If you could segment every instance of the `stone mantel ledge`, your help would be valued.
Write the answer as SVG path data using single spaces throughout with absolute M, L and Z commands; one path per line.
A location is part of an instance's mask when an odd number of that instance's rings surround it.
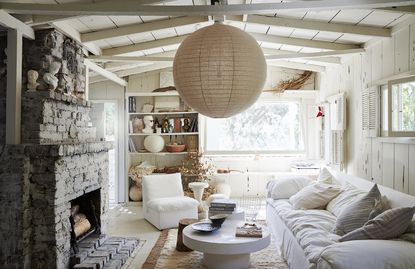
M 105 141 L 96 141 L 98 142 L 93 142 L 77 144 L 54 144 L 46 145 L 44 144 L 40 145 L 32 144 L 10 145 L 6 145 L 5 151 L 10 153 L 12 152 L 18 155 L 24 155 L 32 157 L 63 157 L 68 156 L 79 155 L 89 153 L 93 153 L 106 152 L 114 148 L 113 142 Z
M 87 107 L 91 107 L 91 102 L 84 99 L 79 98 L 75 96 L 60 93 L 53 91 L 39 91 L 31 92 L 25 91 L 23 95 L 24 98 L 37 99 L 41 100 L 48 99 L 64 102 L 70 104 L 82 106 Z

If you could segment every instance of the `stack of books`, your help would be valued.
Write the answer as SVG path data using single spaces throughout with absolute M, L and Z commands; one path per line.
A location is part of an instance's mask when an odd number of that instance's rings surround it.
M 234 201 L 225 199 L 222 199 L 218 200 L 213 200 L 210 205 L 209 210 L 209 217 L 218 214 L 231 214 L 235 211 L 236 205 L 236 204 Z

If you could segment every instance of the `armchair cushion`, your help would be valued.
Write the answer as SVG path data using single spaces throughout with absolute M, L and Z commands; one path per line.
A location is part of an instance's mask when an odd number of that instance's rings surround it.
M 199 205 L 198 201 L 192 198 L 185 196 L 178 196 L 174 197 L 158 198 L 148 201 L 147 206 L 149 208 L 155 210 L 159 212 L 167 212 L 172 211 L 185 210 L 195 208 Z
M 143 177 L 142 188 L 143 186 L 143 203 L 147 203 L 149 201 L 154 199 L 161 198 L 179 196 L 184 196 L 180 172 L 175 174 L 150 175 Z

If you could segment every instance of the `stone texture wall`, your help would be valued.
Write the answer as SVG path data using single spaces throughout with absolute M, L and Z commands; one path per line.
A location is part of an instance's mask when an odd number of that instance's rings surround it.
M 70 248 L 70 234 L 71 228 L 69 220 L 70 212 L 70 201 L 92 191 L 100 189 L 101 198 L 100 209 L 101 232 L 105 233 L 108 208 L 108 150 L 112 147 L 112 143 L 106 142 L 99 142 L 75 145 L 28 145 L 6 146 L 0 158 L 0 181 L 2 188 L 0 188 L 0 213 L 4 221 L 0 222 L 0 264 L 8 268 L 69 268 Z
M 32 70 L 36 70 L 39 74 L 39 78 L 37 82 L 40 84 L 37 89 L 40 91 L 49 90 L 50 86 L 43 81 L 43 75 L 48 72 L 50 64 L 55 61 L 61 63 L 61 67 L 56 75 L 58 79 L 58 86 L 56 91 L 79 97 L 83 97 L 85 90 L 85 67 L 83 63 L 84 59 L 82 47 L 72 40 L 61 33 L 53 29 L 35 31 L 35 40 L 24 40 L 23 49 L 23 71 L 22 84 L 26 86 L 27 80 L 27 71 Z
M 6 115 L 6 106 L 7 78 L 7 74 L 6 57 L 5 50 L 7 46 L 7 41 L 6 36 L 0 36 L 0 145 L 4 144 L 5 142 L 5 137 Z
M 48 144 L 57 143 L 80 143 L 96 141 L 96 129 L 91 124 L 89 114 L 91 103 L 82 99 L 72 96 L 50 91 L 42 92 L 24 92 L 22 100 L 22 143 Z

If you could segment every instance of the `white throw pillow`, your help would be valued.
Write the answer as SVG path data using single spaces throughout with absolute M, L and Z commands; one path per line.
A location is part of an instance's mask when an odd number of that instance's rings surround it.
M 290 197 L 289 201 L 293 206 L 294 209 L 310 209 L 325 208 L 326 205 L 341 192 L 341 187 L 337 185 L 333 185 L 319 182 L 315 183 L 305 187 L 296 194 Z
M 283 178 L 274 180 L 268 183 L 268 191 L 269 195 L 268 196 L 274 199 L 287 199 L 298 192 L 300 190 L 311 183 L 310 179 L 306 177 L 290 177 L 286 178 Z
M 326 167 L 324 167 L 319 174 L 317 178 L 317 181 L 329 184 L 333 184 L 333 177 L 332 175 Z
M 342 210 L 350 204 L 356 199 L 361 197 L 367 193 L 367 192 L 364 191 L 359 189 L 348 183 L 346 183 L 346 184 L 343 188 L 343 192 L 341 193 L 327 204 L 326 210 L 330 212 L 335 216 L 339 216 Z

